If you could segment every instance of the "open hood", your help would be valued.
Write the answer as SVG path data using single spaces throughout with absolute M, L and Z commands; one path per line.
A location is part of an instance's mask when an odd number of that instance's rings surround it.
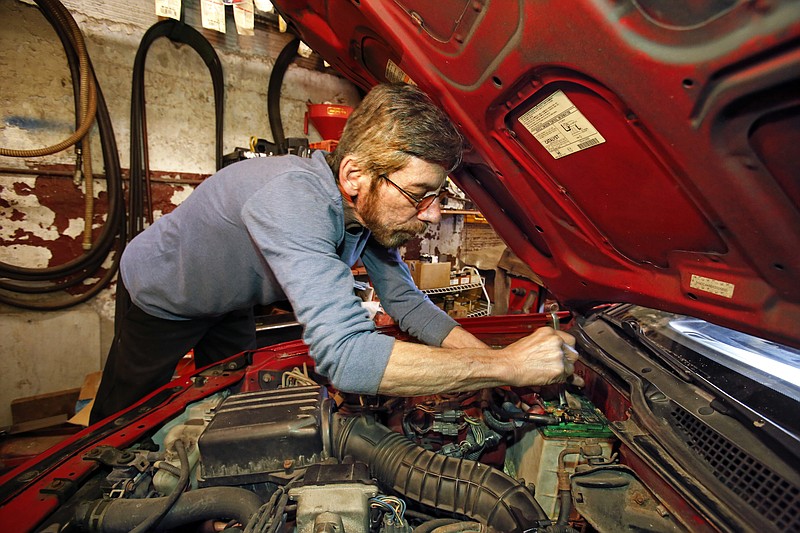
M 292 28 L 336 69 L 364 89 L 384 81 L 406 81 L 419 85 L 447 111 L 469 142 L 464 164 L 453 176 L 505 241 L 541 278 L 562 304 L 577 310 L 599 302 L 629 302 L 690 315 L 796 347 L 800 345 L 800 159 L 795 151 L 800 144 L 800 2 L 780 0 L 502 0 L 275 0 L 275 5 Z

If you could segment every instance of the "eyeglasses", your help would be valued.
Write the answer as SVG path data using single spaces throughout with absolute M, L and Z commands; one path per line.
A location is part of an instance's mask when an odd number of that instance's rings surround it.
M 386 174 L 381 174 L 379 177 L 387 181 L 406 197 L 414 206 L 418 213 L 426 210 L 437 200 L 441 201 L 446 195 L 447 191 L 443 188 L 436 191 L 431 191 L 420 197 L 412 194 L 401 187 L 391 180 Z

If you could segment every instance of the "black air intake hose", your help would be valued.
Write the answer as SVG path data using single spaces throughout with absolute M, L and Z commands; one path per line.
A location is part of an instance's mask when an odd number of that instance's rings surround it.
M 371 475 L 383 485 L 389 487 L 408 498 L 443 511 L 459 514 L 481 522 L 499 531 L 509 533 L 522 532 L 550 522 L 539 504 L 524 486 L 501 471 L 475 461 L 444 456 L 424 449 L 401 435 L 367 417 L 348 418 L 336 416 L 334 424 L 334 450 L 339 460 L 348 457 L 369 465 Z
M 246 524 L 253 514 L 258 511 L 263 502 L 255 493 L 239 487 L 211 487 L 193 490 L 183 493 L 175 504 L 159 523 L 159 529 L 171 529 L 199 521 L 212 519 L 235 520 L 242 524 Z M 83 503 L 76 508 L 76 516 L 80 530 L 95 533 L 127 533 L 162 508 L 163 498 L 97 500 Z

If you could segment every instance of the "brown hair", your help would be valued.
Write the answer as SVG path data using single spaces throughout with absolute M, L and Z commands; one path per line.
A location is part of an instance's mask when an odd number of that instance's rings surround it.
M 345 156 L 352 155 L 364 170 L 376 177 L 382 174 L 389 174 L 405 167 L 410 157 L 414 156 L 427 162 L 439 165 L 448 173 L 455 169 L 461 161 L 463 142 L 461 135 L 447 116 L 428 96 L 415 86 L 396 83 L 376 85 L 365 97 L 349 118 L 336 148 L 328 157 L 328 162 L 337 177 L 340 164 Z

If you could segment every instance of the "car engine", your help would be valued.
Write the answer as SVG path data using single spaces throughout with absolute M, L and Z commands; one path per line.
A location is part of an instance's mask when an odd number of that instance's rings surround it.
M 103 532 L 149 530 L 279 532 L 410 532 L 495 531 L 502 532 L 587 530 L 595 513 L 606 515 L 615 504 L 617 517 L 629 514 L 630 500 L 638 498 L 637 516 L 647 530 L 677 530 L 671 518 L 630 469 L 618 464 L 614 436 L 605 417 L 575 385 L 524 389 L 501 388 L 416 398 L 368 397 L 339 393 L 304 364 L 276 370 L 268 364 L 260 368 L 256 357 L 241 390 L 226 389 L 189 406 L 150 437 L 126 449 L 98 445 L 83 456 L 100 466 L 92 499 L 85 492 L 62 512 L 75 530 Z M 605 530 L 604 517 L 595 525 Z
M 683 327 L 684 319 L 633 306 L 614 306 L 570 325 L 580 356 L 570 383 L 539 387 L 503 387 L 411 398 L 357 395 L 340 392 L 315 370 L 306 345 L 295 340 L 243 353 L 179 377 L 129 409 L 92 426 L 5 476 L 0 484 L 0 522 L 6 530 L 48 533 L 149 531 L 314 533 L 593 532 L 646 531 L 650 532 L 795 531 L 800 523 L 800 477 L 792 411 L 778 411 L 787 398 L 749 375 L 727 372 L 694 346 L 678 345 L 663 322 Z M 538 324 L 523 317 L 478 318 L 464 325 L 490 346 L 502 347 L 528 334 Z M 753 391 L 748 405 L 734 403 L 742 390 Z

